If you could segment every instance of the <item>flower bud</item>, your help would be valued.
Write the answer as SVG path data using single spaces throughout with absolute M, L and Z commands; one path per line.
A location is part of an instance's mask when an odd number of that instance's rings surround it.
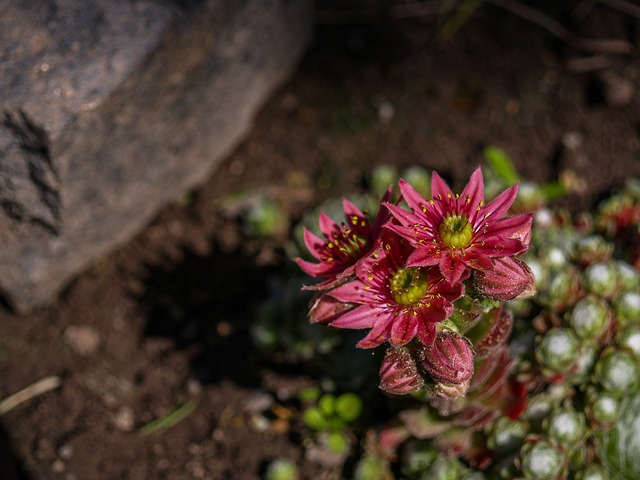
M 316 293 L 310 302 L 309 315 L 309 321 L 313 324 L 318 324 L 327 325 L 338 318 L 345 313 L 355 307 L 355 304 L 342 302 L 334 298 L 329 294 L 331 290 L 324 290 Z
M 438 332 L 434 341 L 431 345 L 426 345 L 422 352 L 421 369 L 427 373 L 437 382 L 446 384 L 459 385 L 469 381 L 474 372 L 474 355 L 471 343 L 468 339 L 450 330 L 443 330 Z
M 619 350 L 612 348 L 607 348 L 601 355 L 596 365 L 595 374 L 597 380 L 604 390 L 617 394 L 623 394 L 628 393 L 636 389 L 640 381 L 640 367 L 637 360 L 632 353 L 626 350 Z
M 556 480 L 562 476 L 566 468 L 567 460 L 563 451 L 554 443 L 541 437 L 540 439 L 528 440 L 520 450 L 519 463 L 524 478 L 534 480 Z
M 406 346 L 388 348 L 383 359 L 380 370 L 380 381 L 379 388 L 388 393 L 398 395 L 402 395 L 417 391 L 424 387 L 425 382 L 419 372 L 415 361 L 409 350 Z
M 594 296 L 587 296 L 577 302 L 570 314 L 568 316 L 568 322 L 578 336 L 586 340 L 597 340 L 607 331 L 610 324 L 611 314 L 606 303 Z
M 576 336 L 570 329 L 562 328 L 552 328 L 545 333 L 538 341 L 538 347 L 535 352 L 536 358 L 543 368 L 552 374 L 566 374 L 577 362 L 580 355 L 580 344 Z
M 524 298 L 532 296 L 535 292 L 535 279 L 533 273 L 526 263 L 512 257 L 494 258 L 492 268 L 485 270 L 477 270 L 474 275 L 475 288 L 482 294 L 494 299 L 502 301 L 512 300 L 518 298 Z

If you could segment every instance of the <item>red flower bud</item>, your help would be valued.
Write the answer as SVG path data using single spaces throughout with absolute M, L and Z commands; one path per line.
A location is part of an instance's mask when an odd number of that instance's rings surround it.
M 418 371 L 417 365 L 407 346 L 389 348 L 386 352 L 380 368 L 380 382 L 379 387 L 385 392 L 398 395 L 406 394 L 420 390 L 425 384 L 424 380 Z
M 329 295 L 332 290 L 324 290 L 317 293 L 310 302 L 309 317 L 310 323 L 314 324 L 318 323 L 323 325 L 327 325 L 331 322 L 335 320 L 348 311 L 353 309 L 356 305 L 351 303 L 342 302 Z
M 535 292 L 535 278 L 530 268 L 523 262 L 512 257 L 497 258 L 493 260 L 493 266 L 486 270 L 477 270 L 474 275 L 475 287 L 480 293 L 497 300 L 504 301 L 532 296 Z
M 425 372 L 429 374 L 436 382 L 455 385 L 468 383 L 474 372 L 474 355 L 471 342 L 466 338 L 450 330 L 444 330 L 437 333 L 436 337 L 433 344 L 425 346 L 421 366 Z

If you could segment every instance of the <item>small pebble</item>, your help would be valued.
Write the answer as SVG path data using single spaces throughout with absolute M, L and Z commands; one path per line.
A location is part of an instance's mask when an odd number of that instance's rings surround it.
M 114 420 L 114 424 L 116 428 L 122 431 L 128 432 L 133 430 L 134 426 L 135 419 L 135 415 L 133 409 L 128 406 L 122 406 L 115 415 Z
M 60 473 L 64 472 L 66 468 L 65 464 L 62 460 L 58 459 L 59 460 L 54 461 L 51 466 L 51 470 L 55 473 Z
M 252 413 L 256 413 L 265 411 L 272 407 L 274 403 L 274 398 L 270 394 L 263 392 L 258 391 L 251 394 L 244 402 L 244 408 L 246 412 Z
M 77 353 L 83 356 L 88 356 L 96 352 L 100 344 L 101 339 L 97 330 L 90 326 L 86 325 L 70 325 L 65 330 L 62 337 L 69 347 Z
M 192 378 L 188 380 L 186 385 L 187 391 L 190 396 L 195 396 L 201 393 L 202 391 L 202 384 L 196 379 Z
M 635 87 L 633 81 L 609 70 L 600 74 L 600 81 L 602 85 L 602 91 L 604 99 L 607 104 L 615 107 L 619 107 L 627 105 L 632 101 L 635 94 Z
M 63 460 L 68 460 L 73 457 L 74 451 L 74 447 L 70 444 L 65 444 L 60 447 L 59 446 L 58 453 L 59 457 Z

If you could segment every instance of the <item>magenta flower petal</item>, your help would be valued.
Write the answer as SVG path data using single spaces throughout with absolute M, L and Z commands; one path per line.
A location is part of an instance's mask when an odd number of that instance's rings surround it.
M 323 212 L 320 212 L 319 217 L 319 227 L 322 234 L 327 238 L 331 238 L 335 232 L 339 231 L 340 229 L 336 222 Z
M 365 304 L 370 303 L 375 300 L 375 293 L 366 288 L 366 284 L 357 279 L 346 283 L 331 290 L 330 295 L 340 301 L 345 302 Z
M 418 324 L 415 320 L 411 318 L 410 314 L 401 314 L 392 322 L 389 342 L 394 346 L 400 346 L 405 344 L 412 340 L 416 336 Z
M 442 264 L 441 255 L 438 253 L 436 248 L 430 248 L 426 246 L 421 248 L 417 248 L 408 258 L 408 264 L 413 265 L 428 266 L 432 266 Z
M 494 217 L 500 217 L 506 213 L 513 203 L 517 195 L 519 183 L 516 183 L 500 194 L 483 209 L 483 215 L 487 217 L 491 216 Z
M 439 263 L 440 270 L 443 276 L 448 282 L 452 284 L 462 282 L 464 273 L 468 277 L 467 264 L 456 256 L 452 255 L 445 255 L 440 257 L 440 265 Z
M 475 250 L 477 253 L 491 257 L 503 257 L 515 255 L 523 252 L 528 248 L 518 240 L 507 238 L 503 236 L 491 236 L 483 240 L 482 245 L 477 246 Z
M 332 322 L 330 325 L 336 327 L 348 329 L 359 329 L 372 328 L 377 320 L 376 317 L 375 312 L 370 305 L 365 304 L 363 305 L 359 305 L 351 310 L 348 311 Z
M 432 184 L 431 193 L 434 198 L 445 198 L 454 194 L 446 183 L 440 176 L 437 172 L 432 172 Z
M 481 168 L 478 166 L 471 176 L 469 181 L 460 196 L 462 198 L 468 203 L 473 206 L 478 206 L 482 204 L 484 200 L 484 183 Z M 476 208 L 476 212 L 480 211 Z
M 382 344 L 389 339 L 392 321 L 391 317 L 386 317 L 380 316 L 371 330 L 363 339 L 356 344 L 357 347 L 362 348 L 375 348 Z
M 436 334 L 436 323 L 432 322 L 432 317 L 428 318 L 422 318 L 418 324 L 417 337 L 423 345 L 430 345 L 434 341 Z

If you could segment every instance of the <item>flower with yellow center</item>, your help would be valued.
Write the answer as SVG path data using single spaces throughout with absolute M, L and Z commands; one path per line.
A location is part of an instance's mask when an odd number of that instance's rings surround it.
M 413 251 L 413 247 L 405 240 L 389 231 L 382 239 L 381 246 L 370 256 L 362 260 L 355 269 L 356 278 L 331 290 L 327 294 L 338 301 L 355 306 L 331 322 L 330 326 L 353 329 L 370 329 L 369 333 L 357 344 L 361 348 L 373 348 L 385 342 L 397 347 L 406 344 L 416 337 L 426 345 L 433 342 L 436 332 L 436 324 L 448 318 L 453 310 L 452 302 L 463 294 L 464 288 L 460 283 L 453 285 L 445 281 L 436 267 L 405 267 L 406 261 Z
M 382 207 L 382 203 L 387 201 L 392 197 L 390 188 L 382 198 L 381 205 L 375 220 L 372 224 L 366 214 L 350 201 L 344 199 L 342 203 L 346 222 L 339 224 L 323 212 L 320 213 L 319 226 L 324 239 L 322 239 L 305 228 L 304 233 L 304 243 L 311 254 L 319 263 L 315 263 L 301 258 L 293 259 L 304 272 L 314 277 L 325 279 L 322 283 L 306 288 L 316 290 L 328 288 L 340 282 L 342 278 L 352 274 L 355 264 L 373 249 L 382 226 L 390 217 L 388 210 Z
M 386 227 L 406 239 L 416 249 L 407 260 L 407 266 L 418 267 L 438 266 L 443 277 L 450 283 L 460 282 L 468 277 L 472 269 L 484 271 L 492 268 L 496 259 L 517 255 L 527 250 L 531 232 L 532 214 L 523 214 L 502 218 L 515 200 L 519 185 L 513 185 L 488 204 L 484 203 L 484 184 L 481 170 L 477 167 L 461 195 L 455 195 L 440 176 L 434 172 L 432 176 L 432 200 L 426 200 L 407 183 L 401 180 L 399 184 L 402 195 L 410 210 L 389 203 L 385 204 L 398 223 L 389 222 Z

